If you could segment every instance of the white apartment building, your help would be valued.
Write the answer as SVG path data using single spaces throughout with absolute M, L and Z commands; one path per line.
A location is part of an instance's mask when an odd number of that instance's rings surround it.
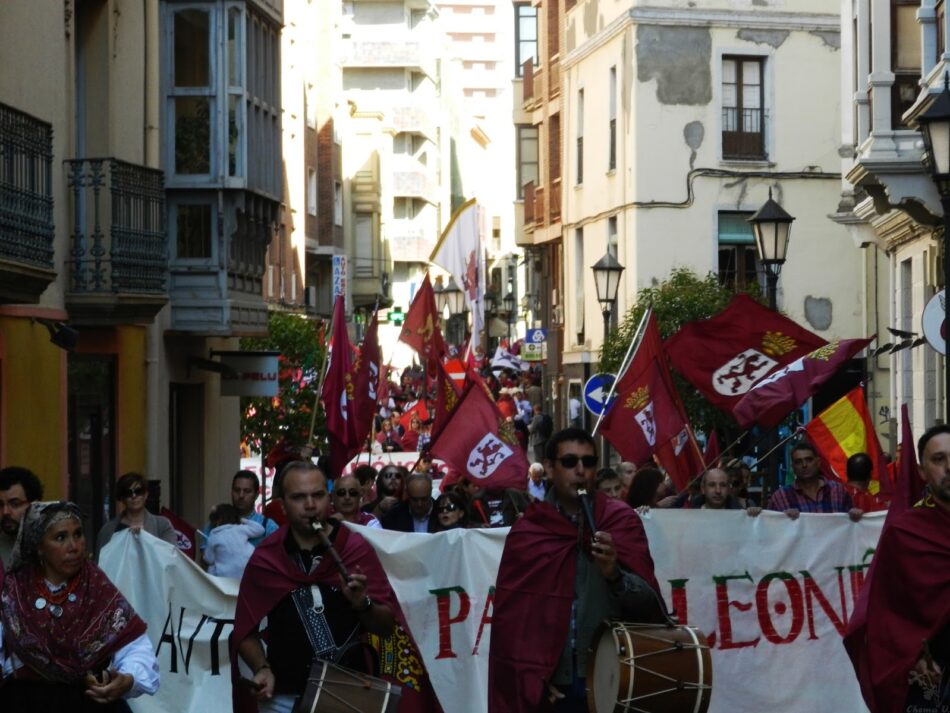
M 765 283 L 747 219 L 765 203 L 770 192 L 794 219 L 787 260 L 778 283 L 778 309 L 825 339 L 865 336 L 868 319 L 864 306 L 867 253 L 855 245 L 845 228 L 829 220 L 840 199 L 840 44 L 838 7 L 823 0 L 793 0 L 777 5 L 745 0 L 677 1 L 606 0 L 567 2 L 562 28 L 560 110 L 564 295 L 563 304 L 564 377 L 567 393 L 578 393 L 585 375 L 598 360 L 604 326 L 590 267 L 608 251 L 625 266 L 614 315 L 622 315 L 636 302 L 638 291 L 667 278 L 676 267 L 688 267 L 700 275 L 717 272 L 724 284 Z
M 855 243 L 865 245 L 885 271 L 880 280 L 876 330 L 898 349 L 876 356 L 878 367 L 889 371 L 891 380 L 882 404 L 895 432 L 901 405 L 908 404 L 911 422 L 917 434 L 937 422 L 945 421 L 946 405 L 945 359 L 922 340 L 922 315 L 927 302 L 947 284 L 942 268 L 944 244 L 941 236 L 943 213 L 935 185 L 923 163 L 923 144 L 914 120 L 941 90 L 950 61 L 946 43 L 948 27 L 945 0 L 841 0 L 841 79 L 845 108 L 841 124 L 844 188 L 838 218 L 852 233 Z M 887 326 L 915 334 L 909 345 L 885 330 Z

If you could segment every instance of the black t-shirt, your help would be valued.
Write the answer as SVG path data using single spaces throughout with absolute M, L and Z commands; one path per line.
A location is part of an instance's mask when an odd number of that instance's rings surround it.
M 268 615 L 266 634 L 268 661 L 276 678 L 275 693 L 298 695 L 303 692 L 313 659 L 315 654 L 292 596 L 289 592 Z M 339 587 L 320 584 L 319 588 L 323 601 L 325 616 L 336 645 L 340 646 L 349 639 L 358 642 L 361 632 L 359 618 L 341 592 Z M 284 544 L 292 560 L 300 563 L 308 570 L 317 557 L 328 556 L 321 546 L 311 551 L 302 551 L 289 531 Z M 362 656 L 357 647 L 353 656 L 339 662 L 347 667 L 361 669 L 360 660 Z M 338 527 L 331 534 L 330 539 L 334 541 Z

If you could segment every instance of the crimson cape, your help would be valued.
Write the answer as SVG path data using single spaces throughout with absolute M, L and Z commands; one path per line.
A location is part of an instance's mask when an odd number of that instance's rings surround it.
M 523 518 L 516 522 L 507 537 L 497 577 L 493 610 L 488 683 L 489 713 L 521 713 L 536 710 L 544 697 L 546 682 L 556 667 L 567 636 L 574 591 L 578 530 L 548 502 L 531 503 Z M 620 564 L 627 570 L 638 575 L 659 593 L 645 533 L 639 516 L 626 504 L 607 498 L 598 491 L 594 501 L 594 515 L 598 530 L 609 532 L 612 536 Z
M 256 549 L 248 563 L 241 581 L 235 614 L 234 629 L 230 639 L 232 671 L 233 708 L 236 713 L 257 712 L 256 703 L 246 687 L 239 683 L 237 648 L 241 641 L 256 630 L 262 619 L 289 593 L 297 588 L 317 583 L 339 587 L 339 571 L 331 557 L 325 557 L 312 574 L 306 574 L 293 562 L 284 545 L 289 527 L 285 525 L 264 540 Z M 375 552 L 363 537 L 344 526 L 337 525 L 340 529 L 332 543 L 350 572 L 360 572 L 367 576 L 367 593 L 376 602 L 388 606 L 394 614 L 399 625 L 408 632 L 408 628 L 392 588 Z M 430 696 L 421 694 L 403 685 L 400 712 L 419 710 L 431 705 Z
M 885 525 L 868 576 L 848 628 L 844 643 L 856 671 L 864 699 L 872 713 L 897 713 L 902 710 L 907 695 L 909 670 L 919 657 L 923 640 L 931 638 L 950 622 L 950 513 L 941 507 L 916 507 L 903 512 Z

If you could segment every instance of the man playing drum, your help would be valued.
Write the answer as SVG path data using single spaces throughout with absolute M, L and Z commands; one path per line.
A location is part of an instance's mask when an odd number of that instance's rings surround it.
M 398 604 L 373 550 L 362 537 L 328 519 L 329 501 L 325 475 L 310 463 L 300 461 L 289 464 L 284 471 L 281 496 L 288 524 L 263 541 L 250 559 L 241 582 L 232 639 L 232 663 L 238 653 L 253 673 L 253 680 L 240 679 L 234 663 L 235 710 L 240 710 L 242 694 L 251 693 L 258 699 L 260 711 L 290 713 L 297 697 L 303 693 L 314 656 L 354 667 L 353 660 L 364 660 L 359 647 L 353 647 L 351 660 L 341 656 L 367 632 L 387 637 L 393 631 Z M 313 524 L 320 523 L 350 574 L 345 580 Z M 267 617 L 267 652 L 263 648 L 258 626 Z
M 556 433 L 548 442 L 545 465 L 553 485 L 542 502 L 533 503 L 510 530 L 499 569 L 494 603 L 489 674 L 489 713 L 525 713 L 536 711 L 587 712 L 585 681 L 589 645 L 602 621 L 609 619 L 644 622 L 662 622 L 665 615 L 644 530 L 638 515 L 625 504 L 595 492 L 593 477 L 598 462 L 594 439 L 583 429 L 569 428 Z M 585 505 L 593 510 L 594 533 L 584 512 Z M 587 502 L 586 489 L 594 495 Z

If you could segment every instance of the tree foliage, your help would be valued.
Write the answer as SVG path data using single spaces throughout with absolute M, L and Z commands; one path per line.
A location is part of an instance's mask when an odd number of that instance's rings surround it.
M 710 317 L 725 308 L 735 293 L 730 289 L 721 285 L 716 275 L 711 272 L 702 278 L 688 268 L 683 267 L 674 269 L 669 278 L 658 284 L 639 291 L 636 304 L 627 311 L 621 324 L 607 336 L 601 356 L 601 372 L 616 373 L 648 306 L 652 304 L 661 336 L 664 340 L 675 333 L 687 322 Z M 691 385 L 672 369 L 675 384 L 684 404 L 691 424 L 694 428 L 709 433 L 713 428 L 723 432 L 735 432 L 736 424 L 733 418 L 713 406 Z M 758 292 L 753 285 L 752 295 L 758 298 Z
M 313 411 L 316 401 L 320 370 L 325 364 L 328 324 L 295 314 L 280 312 L 270 312 L 268 320 L 268 337 L 247 337 L 240 340 L 241 350 L 272 350 L 281 352 L 278 396 L 271 398 L 241 398 L 242 414 L 241 427 L 242 439 L 255 450 L 263 448 L 268 450 L 282 439 L 293 445 L 302 446 L 308 443 Z M 322 409 L 318 409 L 314 439 L 318 443 L 325 441 L 325 421 Z

